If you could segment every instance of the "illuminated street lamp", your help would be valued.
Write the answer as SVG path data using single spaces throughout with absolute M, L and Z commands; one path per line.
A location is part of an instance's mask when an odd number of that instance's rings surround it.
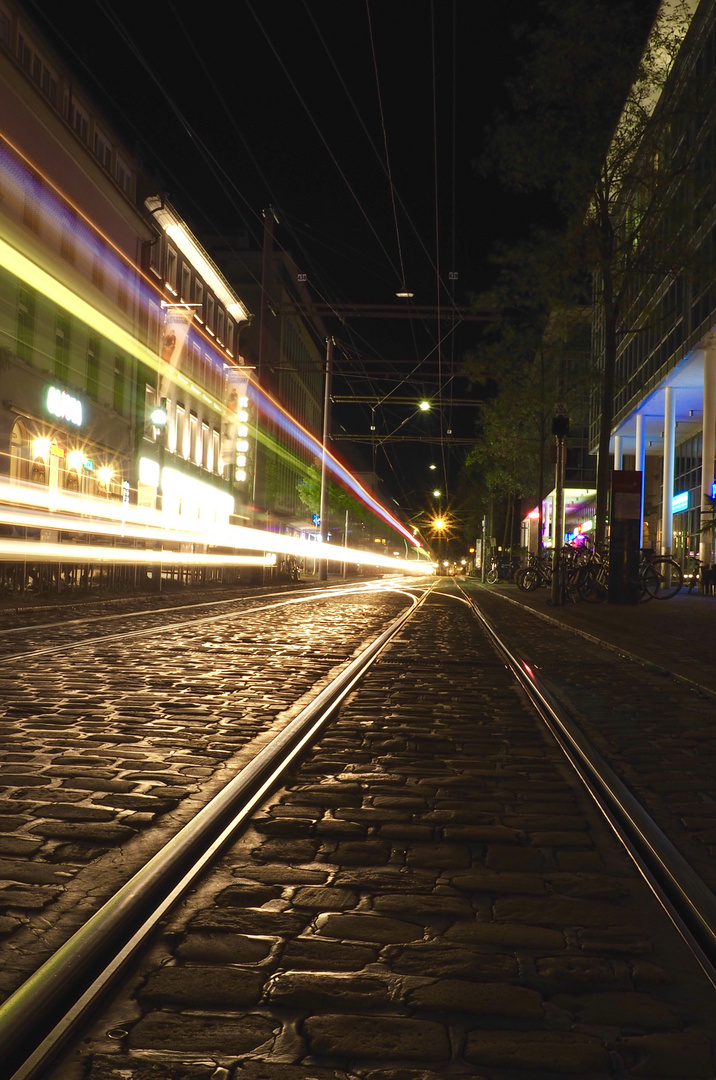
M 429 469 L 432 471 L 437 469 L 437 466 L 433 463 L 429 465 Z
M 436 498 L 440 498 L 442 492 L 438 489 L 434 489 L 432 493 L 433 497 Z
M 420 410 L 425 412 L 430 410 L 431 406 L 430 402 L 426 400 L 422 400 L 419 404 Z

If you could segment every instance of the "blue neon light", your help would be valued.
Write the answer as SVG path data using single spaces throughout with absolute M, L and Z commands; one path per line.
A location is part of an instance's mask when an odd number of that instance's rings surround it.
M 673 496 L 672 507 L 672 513 L 675 514 L 687 510 L 689 505 L 689 492 L 687 491 Z

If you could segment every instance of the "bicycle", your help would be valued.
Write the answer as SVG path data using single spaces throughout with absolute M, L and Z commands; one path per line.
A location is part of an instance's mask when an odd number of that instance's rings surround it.
M 550 555 L 543 555 L 539 557 L 531 553 L 528 557 L 528 565 L 519 569 L 515 574 L 515 584 L 523 591 L 529 592 L 541 587 L 549 587 L 551 583 L 552 570 L 551 559 Z
M 668 599 L 674 597 L 682 588 L 684 580 L 682 570 L 678 562 L 668 556 L 653 557 L 653 549 L 641 549 L 641 561 L 639 567 L 639 576 L 641 587 L 641 600 L 648 600 L 653 598 L 660 599 Z

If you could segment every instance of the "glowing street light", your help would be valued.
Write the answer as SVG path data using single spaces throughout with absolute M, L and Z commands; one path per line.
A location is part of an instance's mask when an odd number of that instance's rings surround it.
M 420 410 L 425 412 L 430 410 L 431 406 L 430 402 L 426 400 L 422 400 L 419 405 Z
M 438 489 L 432 490 L 432 494 L 434 498 L 440 498 L 442 492 Z
M 429 469 L 432 471 L 437 469 L 437 467 L 434 463 L 429 465 Z

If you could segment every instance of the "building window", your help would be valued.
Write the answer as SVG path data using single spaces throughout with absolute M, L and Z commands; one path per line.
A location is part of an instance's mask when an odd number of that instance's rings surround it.
M 9 16 L 5 11 L 0 9 L 0 40 L 6 47 L 10 48 L 10 20 Z
M 206 303 L 206 324 L 209 329 L 214 330 L 215 301 L 214 298 L 211 294 L 207 294 Z
M 111 165 L 111 147 L 109 142 L 103 134 L 96 128 L 94 135 L 94 154 L 105 169 L 110 169 Z
M 95 400 L 99 398 L 99 377 L 100 355 L 100 339 L 95 336 L 90 336 L 88 340 L 87 359 L 86 387 L 88 396 Z
M 18 290 L 17 343 L 17 357 L 30 364 L 33 358 L 35 319 L 35 296 L 34 291 L 20 286 Z
M 226 329 L 226 347 L 229 352 L 233 352 L 234 340 L 234 324 L 231 319 L 227 318 Z
M 187 439 L 186 413 L 185 406 L 177 405 L 176 410 L 176 424 L 174 445 L 172 450 L 186 457 L 185 446 Z
M 76 133 L 83 142 L 87 143 L 88 139 L 89 123 L 89 116 L 82 107 L 75 102 L 73 105 L 73 127 Z
M 216 332 L 219 343 L 224 344 L 224 337 L 225 315 L 223 308 L 219 306 L 217 310 L 216 325 Z
M 56 317 L 55 342 L 55 362 L 54 366 L 55 374 L 58 379 L 67 383 L 69 379 L 70 321 L 69 316 L 58 313 Z
M 29 45 L 23 34 L 19 32 L 18 37 L 18 59 L 21 67 L 29 74 L 31 70 L 32 58 L 32 50 Z
M 131 178 L 131 171 L 124 161 L 117 155 L 115 170 L 115 177 L 118 184 L 123 191 L 128 195 L 130 194 Z
M 203 285 L 199 280 L 195 280 L 194 287 L 194 296 L 193 300 L 196 305 L 198 305 L 197 313 L 202 317 L 203 311 Z
M 197 450 L 198 440 L 198 418 L 196 414 L 190 412 L 189 423 L 189 436 L 187 450 L 184 456 L 188 459 L 192 459 L 196 461 L 200 460 Z
M 183 264 L 181 274 L 181 299 L 186 302 L 189 302 L 191 278 L 191 272 L 189 267 L 185 264 Z
M 171 248 L 167 246 L 166 253 L 166 283 L 171 289 L 176 290 L 177 274 L 177 266 L 178 262 L 176 252 Z
M 211 445 L 210 456 L 207 468 L 213 472 L 219 472 L 220 466 L 220 434 L 218 430 L 213 429 L 211 435 Z
M 57 94 L 57 80 L 53 73 L 43 65 L 41 85 L 43 93 L 47 96 L 53 106 L 56 106 Z
M 113 392 L 113 406 L 116 412 L 122 414 L 124 409 L 125 383 L 125 359 L 120 355 L 115 356 Z
M 201 442 L 200 453 L 197 451 L 197 464 L 205 468 L 210 468 L 209 463 L 210 448 L 209 427 L 206 422 L 202 422 L 201 429 Z

